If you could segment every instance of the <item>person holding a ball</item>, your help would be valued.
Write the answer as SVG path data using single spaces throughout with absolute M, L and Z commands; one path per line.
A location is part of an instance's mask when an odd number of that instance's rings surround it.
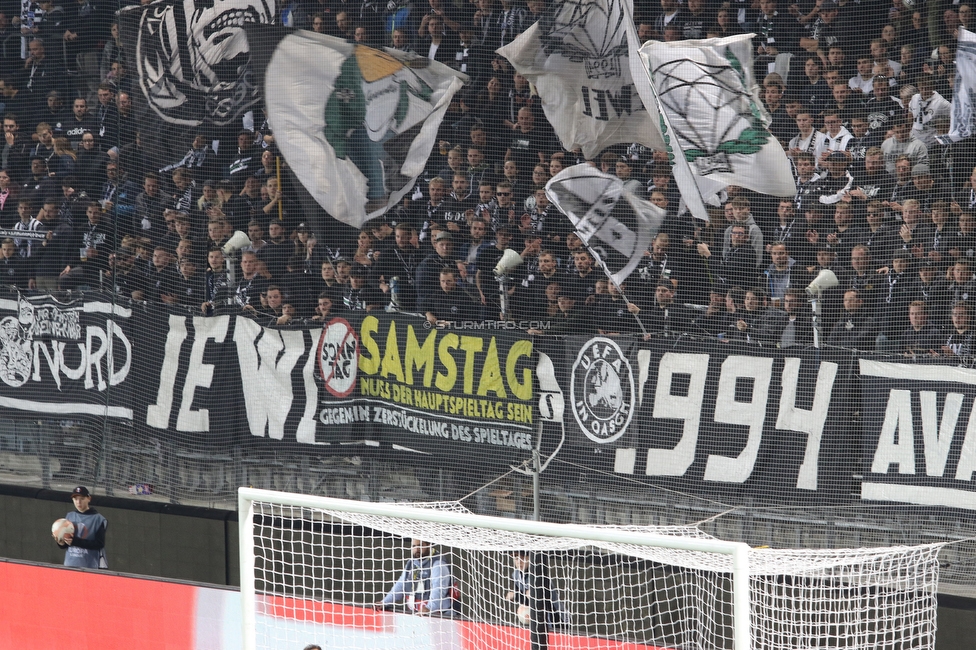
M 90 506 L 92 496 L 85 486 L 77 486 L 71 494 L 75 509 L 64 517 L 74 525 L 74 533 L 66 533 L 59 539 L 57 533 L 53 533 L 59 547 L 66 550 L 64 564 L 66 566 L 92 568 L 108 568 L 104 549 L 107 527 L 107 519 Z

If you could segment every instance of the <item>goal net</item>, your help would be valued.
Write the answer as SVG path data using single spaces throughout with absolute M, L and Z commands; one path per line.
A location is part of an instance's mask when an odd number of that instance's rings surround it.
M 814 648 L 931 649 L 935 644 L 939 544 L 908 547 L 829 550 L 750 549 L 744 544 L 717 540 L 693 526 L 623 527 L 565 525 L 473 515 L 456 503 L 395 505 L 339 500 L 243 488 L 239 491 L 241 531 L 241 580 L 245 649 L 300 648 L 313 643 L 325 648 L 445 648 L 526 649 L 573 648 L 629 650 L 648 648 L 746 650 L 750 648 L 810 649 Z

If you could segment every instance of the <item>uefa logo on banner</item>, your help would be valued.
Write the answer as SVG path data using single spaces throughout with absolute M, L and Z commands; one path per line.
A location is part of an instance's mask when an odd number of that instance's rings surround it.
M 322 332 L 318 348 L 318 358 L 320 373 L 327 391 L 335 397 L 342 398 L 348 397 L 354 389 L 357 375 L 359 342 L 358 336 L 352 325 L 346 319 L 336 318 L 331 320 Z
M 580 351 L 572 368 L 570 392 L 571 392 L 574 417 L 586 436 L 595 442 L 604 444 L 614 441 L 624 434 L 633 416 L 634 396 L 634 380 L 631 365 L 616 342 L 608 338 L 598 337 L 590 340 Z

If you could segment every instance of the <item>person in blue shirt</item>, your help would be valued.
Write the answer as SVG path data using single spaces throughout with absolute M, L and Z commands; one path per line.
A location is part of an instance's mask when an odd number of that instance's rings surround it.
M 92 496 L 85 486 L 77 486 L 72 492 L 72 500 L 76 510 L 67 514 L 65 518 L 74 525 L 75 532 L 64 536 L 62 541 L 57 543 L 59 547 L 66 550 L 64 566 L 95 568 L 108 568 L 104 549 L 107 527 L 107 519 L 90 506 Z
M 456 612 L 458 603 L 449 559 L 430 543 L 419 539 L 411 539 L 411 555 L 400 577 L 379 604 L 385 606 L 401 603 L 410 611 L 417 614 L 435 614 L 452 617 Z

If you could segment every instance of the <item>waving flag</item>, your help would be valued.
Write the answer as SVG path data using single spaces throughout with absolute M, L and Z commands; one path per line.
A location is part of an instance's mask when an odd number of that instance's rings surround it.
M 322 207 L 335 218 L 355 227 L 398 203 L 410 191 L 424 167 L 436 138 L 437 130 L 454 94 L 468 78 L 443 65 L 418 56 L 392 50 L 378 49 L 311 32 L 290 32 L 274 27 L 248 28 L 253 67 L 263 81 L 265 103 L 278 147 L 300 181 Z
M 955 60 L 956 66 L 956 72 L 952 103 L 951 122 L 949 133 L 938 138 L 940 144 L 948 144 L 957 142 L 972 135 L 974 112 L 974 95 L 976 95 L 976 35 L 960 26 Z
M 573 224 L 577 234 L 598 259 L 605 272 L 618 286 L 637 268 L 665 218 L 665 211 L 628 190 L 618 177 L 605 174 L 586 163 L 565 168 L 547 183 L 546 192 L 549 199 Z
M 638 143 L 650 148 L 671 153 L 675 179 L 685 205 L 695 217 L 707 221 L 708 217 L 698 186 L 684 159 L 673 155 L 666 119 L 661 113 L 650 83 L 645 64 L 638 55 L 639 43 L 628 0 L 563 0 L 551 4 L 541 19 L 512 42 L 497 51 L 510 61 L 517 71 L 535 85 L 545 113 L 565 149 L 570 150 L 579 146 L 586 158 L 593 158 L 606 147 L 622 143 Z M 717 191 L 711 186 L 708 193 Z
M 692 40 L 666 43 L 648 42 L 640 48 L 640 57 L 650 72 L 658 99 L 671 127 L 671 135 L 677 139 L 676 149 L 682 151 L 696 177 L 727 185 L 732 184 L 773 196 L 794 196 L 796 189 L 787 157 L 778 141 L 768 132 L 769 117 L 761 103 L 753 76 L 751 34 L 720 39 Z
M 152 3 L 125 7 L 119 11 L 118 20 L 129 68 L 137 72 L 139 84 L 150 108 L 166 122 L 194 126 L 207 122 L 222 126 L 240 120 L 241 116 L 260 100 L 259 90 L 254 84 L 249 67 L 249 47 L 245 25 L 274 23 L 279 6 L 276 0 L 158 0 Z
M 584 156 L 591 158 L 612 144 L 638 142 L 651 148 L 663 150 L 666 146 L 659 129 L 657 109 L 647 110 L 633 83 L 629 61 L 630 47 L 625 33 L 627 26 L 634 30 L 627 0 L 565 0 L 552 3 L 541 19 L 498 52 L 509 60 L 517 71 L 536 86 L 545 114 L 565 148 L 581 147 Z

